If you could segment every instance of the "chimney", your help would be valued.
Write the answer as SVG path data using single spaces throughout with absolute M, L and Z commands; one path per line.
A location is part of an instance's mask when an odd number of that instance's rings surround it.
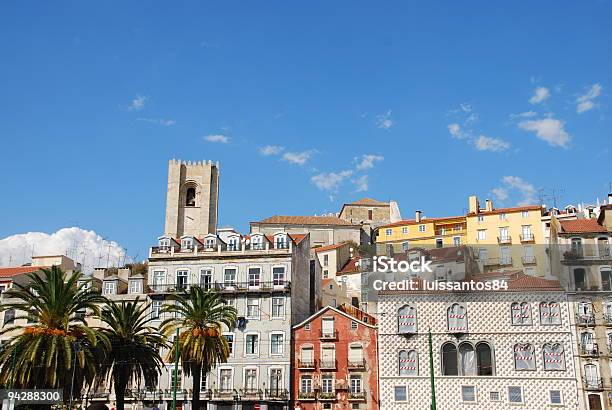
M 421 221 L 421 217 L 422 211 L 418 210 L 415 213 L 415 219 L 417 223 L 420 223 Z
M 117 274 L 120 279 L 125 281 L 127 282 L 131 272 L 131 269 L 129 268 L 119 268 Z
M 485 207 L 486 211 L 493 211 L 493 204 L 491 200 L 490 199 L 486 199 L 485 203 Z
M 469 197 L 469 213 L 472 214 L 478 214 L 480 209 L 479 210 L 479 205 L 478 200 L 476 196 L 473 195 Z

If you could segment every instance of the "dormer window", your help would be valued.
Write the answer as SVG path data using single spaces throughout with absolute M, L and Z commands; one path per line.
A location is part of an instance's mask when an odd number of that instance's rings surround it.
M 216 238 L 212 237 L 207 237 L 205 240 L 205 249 L 214 249 L 216 241 Z
M 170 239 L 168 238 L 163 238 L 159 239 L 159 248 L 163 250 L 166 250 L 170 248 Z
M 228 250 L 232 251 L 236 251 L 239 250 L 239 237 L 237 236 L 233 236 L 235 237 L 230 237 L 228 240 Z
M 181 248 L 185 250 L 191 250 L 193 249 L 194 241 L 192 237 L 186 237 L 181 239 Z
M 104 282 L 103 294 L 106 295 L 112 295 L 116 294 L 116 282 L 114 281 L 108 281 Z
M 251 238 L 251 249 L 256 250 L 263 250 L 264 248 L 263 241 L 263 237 L 260 235 L 256 235 Z
M 128 289 L 129 294 L 138 294 L 142 293 L 142 287 L 143 284 L 141 279 L 133 279 L 129 280 L 129 291 Z
M 287 235 L 285 234 L 280 234 L 275 236 L 275 248 L 278 249 L 286 249 L 288 248 Z

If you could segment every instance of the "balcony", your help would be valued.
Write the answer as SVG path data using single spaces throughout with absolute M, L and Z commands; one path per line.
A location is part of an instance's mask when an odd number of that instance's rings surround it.
M 234 389 L 227 389 L 223 388 L 221 389 L 217 389 L 213 390 L 213 398 L 217 400 L 234 400 L 239 397 L 238 391 Z
M 523 265 L 534 265 L 537 263 L 536 258 L 535 256 L 531 255 L 525 255 L 521 258 Z
M 580 326 L 594 326 L 595 324 L 595 318 L 593 313 L 578 314 L 577 312 L 576 317 L 576 324 Z
M 284 389 L 265 389 L 265 394 L 268 399 L 285 400 L 289 400 L 289 394 L 288 390 Z
M 510 236 L 500 236 L 502 237 L 497 237 L 498 243 L 498 244 L 503 245 L 508 245 L 512 243 L 512 240 Z
M 338 331 L 336 330 L 323 330 L 320 332 L 319 339 L 322 341 L 333 341 L 338 339 Z
M 594 378 L 591 377 L 587 378 L 583 378 L 584 389 L 592 391 L 603 390 L 603 383 L 601 378 Z
M 512 264 L 512 258 L 510 257 L 503 257 L 501 258 L 490 258 L 482 259 L 482 262 L 483 266 L 511 266 Z
M 320 370 L 333 370 L 337 369 L 337 361 L 334 359 L 322 359 L 319 366 Z
M 526 233 L 524 234 L 520 234 L 520 241 L 523 243 L 527 243 L 534 242 L 535 240 L 534 235 L 531 233 Z
M 312 391 L 305 392 L 301 391 L 299 392 L 298 393 L 298 399 L 304 401 L 314 401 L 316 398 L 316 392 Z
M 241 396 L 245 399 L 260 399 L 260 401 L 263 397 L 263 390 L 259 389 L 248 388 L 244 389 L 240 389 L 239 391 Z
M 363 359 L 349 359 L 347 364 L 347 368 L 350 370 L 365 370 L 366 368 L 366 363 L 365 359 L 361 358 Z
M 298 369 L 301 370 L 314 370 L 316 367 L 316 362 L 313 358 L 308 360 L 298 360 Z
M 223 293 L 231 293 L 244 292 L 261 293 L 284 292 L 290 290 L 290 281 L 283 281 L 277 280 L 265 282 L 260 281 L 238 282 L 229 281 L 222 283 L 214 283 L 213 288 L 217 291 Z
M 599 351 L 597 343 L 591 343 L 587 344 L 581 343 L 579 346 L 579 352 L 581 356 L 593 357 L 597 357 L 599 355 Z
M 337 393 L 335 392 L 321 392 L 320 394 L 319 392 L 318 399 L 321 401 L 333 401 L 337 400 Z
M 189 289 L 189 285 L 181 283 L 179 284 L 154 284 L 148 285 L 152 293 L 171 293 L 184 292 Z
M 603 316 L 604 324 L 607 326 L 612 326 L 612 314 L 606 313 L 604 313 Z
M 362 391 L 364 390 L 360 391 L 353 391 L 349 392 L 348 399 L 350 401 L 365 401 L 366 399 L 366 391 Z

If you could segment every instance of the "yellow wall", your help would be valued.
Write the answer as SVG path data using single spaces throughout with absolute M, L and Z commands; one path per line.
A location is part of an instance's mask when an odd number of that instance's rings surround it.
M 454 237 L 461 236 L 461 243 L 464 244 L 466 231 L 464 227 L 458 230 L 453 229 L 458 225 L 465 226 L 465 218 L 461 218 L 438 221 L 430 219 L 425 219 L 419 223 L 412 221 L 408 221 L 400 226 L 379 227 L 378 234 L 376 241 L 378 243 L 399 243 L 408 242 L 410 247 L 421 245 L 435 245 L 438 238 L 442 238 L 444 245 L 452 246 L 454 243 Z M 425 226 L 425 231 L 419 231 L 419 226 Z M 391 235 L 387 234 L 387 229 L 391 229 Z M 440 229 L 445 228 L 444 234 Z M 404 234 L 404 228 L 408 231 Z

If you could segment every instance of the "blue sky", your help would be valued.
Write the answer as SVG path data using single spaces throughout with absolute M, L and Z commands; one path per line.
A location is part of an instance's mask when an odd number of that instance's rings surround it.
M 50 232 L 76 225 L 96 231 L 142 257 L 163 229 L 167 161 L 173 157 L 188 160 L 212 159 L 221 163 L 220 223 L 246 231 L 249 222 L 275 214 L 312 214 L 339 210 L 342 203 L 364 197 L 398 201 L 405 217 L 421 208 L 428 217 L 463 213 L 469 194 L 496 198 L 498 206 L 537 201 L 537 189 L 564 189 L 561 204 L 604 198 L 612 178 L 610 170 L 610 88 L 612 84 L 610 1 L 559 2 L 407 2 L 321 1 L 299 2 L 3 2 L 0 6 L 0 79 L 0 170 L 3 174 L 0 237 L 32 231 Z

